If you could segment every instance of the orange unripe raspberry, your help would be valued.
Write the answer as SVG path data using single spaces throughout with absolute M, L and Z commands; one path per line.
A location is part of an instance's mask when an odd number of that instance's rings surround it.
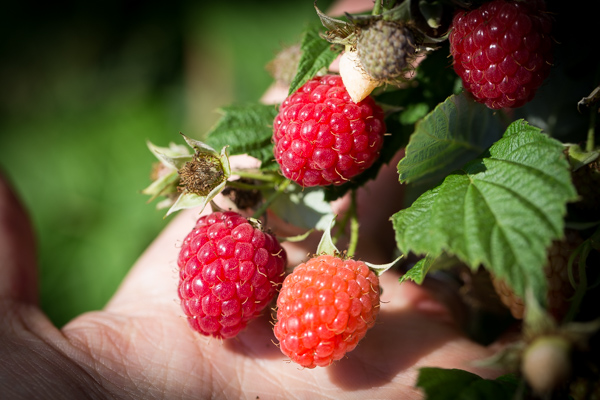
M 274 328 L 275 335 L 279 341 L 281 351 L 294 362 L 304 367 L 328 366 L 334 361 L 341 359 L 348 352 L 353 350 L 369 329 L 374 325 L 379 309 L 380 296 L 379 279 L 364 262 L 341 258 L 330 255 L 322 255 L 313 258 L 295 268 L 293 272 L 285 278 L 277 302 L 277 322 Z

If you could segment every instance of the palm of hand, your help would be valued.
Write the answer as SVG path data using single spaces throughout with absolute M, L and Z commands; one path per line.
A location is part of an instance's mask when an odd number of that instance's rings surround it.
M 388 272 L 382 276 L 382 305 L 377 324 L 347 357 L 327 368 L 303 369 L 288 361 L 275 345 L 268 314 L 252 323 L 236 339 L 223 341 L 201 337 L 190 330 L 180 310 L 176 295 L 177 275 L 175 262 L 178 250 L 176 244 L 195 222 L 196 215 L 191 212 L 180 214 L 144 253 L 104 310 L 83 314 L 58 331 L 36 305 L 32 235 L 24 215 L 4 183 L 0 186 L 0 243 L 0 259 L 4 260 L 0 268 L 0 354 L 3 361 L 0 371 L 0 388 L 8 397 L 97 398 L 203 398 L 210 397 L 259 398 L 302 398 L 318 396 L 324 398 L 352 398 L 357 396 L 373 398 L 421 398 L 421 393 L 414 387 L 418 366 L 434 366 L 469 369 L 485 376 L 494 375 L 493 371 L 478 370 L 467 362 L 489 355 L 490 351 L 467 340 L 456 329 L 444 307 L 434 301 L 424 289 L 411 284 L 397 285 L 397 277 Z

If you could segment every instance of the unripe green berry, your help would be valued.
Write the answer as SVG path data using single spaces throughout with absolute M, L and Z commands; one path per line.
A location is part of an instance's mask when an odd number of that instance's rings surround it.
M 357 48 L 359 58 L 365 70 L 373 79 L 384 81 L 393 80 L 398 78 L 405 73 L 410 64 L 410 59 L 415 55 L 416 51 L 415 38 L 411 31 L 405 26 L 396 22 L 382 20 L 378 20 L 367 27 L 362 29 L 358 35 Z
M 563 337 L 554 335 L 550 336 L 542 336 L 534 340 L 527 348 L 524 352 L 521 363 L 521 370 L 526 380 L 536 394 L 541 395 L 547 394 L 558 388 L 566 382 L 570 376 L 572 368 L 571 363 L 571 343 Z

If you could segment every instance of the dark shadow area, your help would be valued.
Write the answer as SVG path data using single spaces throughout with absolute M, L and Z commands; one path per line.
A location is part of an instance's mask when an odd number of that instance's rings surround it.
M 267 308 L 260 317 L 250 322 L 247 327 L 234 338 L 226 340 L 224 343 L 226 349 L 247 357 L 255 359 L 281 359 L 283 360 L 287 358 L 279 349 L 276 343 L 278 343 L 273 333 L 273 319 L 270 314 L 273 311 Z
M 416 311 L 386 312 L 384 303 L 376 324 L 359 343 L 355 350 L 348 354 L 347 357 L 335 363 L 328 368 L 332 382 L 344 390 L 359 390 L 382 386 L 390 382 L 401 372 L 411 367 L 420 359 L 439 348 L 449 341 L 459 336 L 456 329 L 450 325 L 445 325 L 433 316 L 423 312 Z

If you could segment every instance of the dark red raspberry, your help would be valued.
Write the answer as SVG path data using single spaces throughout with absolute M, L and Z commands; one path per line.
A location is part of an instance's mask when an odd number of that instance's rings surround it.
M 353 102 L 344 86 L 340 76 L 328 75 L 313 78 L 294 93 L 284 100 L 274 121 L 274 154 L 284 176 L 305 187 L 316 186 L 340 185 L 369 168 L 379 156 L 385 131 L 384 112 L 370 96 L 358 103 Z
M 545 1 L 541 0 L 512 1 L 508 0 L 493 0 L 474 10 L 457 12 L 454 17 L 450 37 L 450 51 L 454 59 L 454 69 L 462 79 L 464 88 L 474 96 L 476 100 L 493 109 L 520 107 L 532 99 L 536 91 L 549 74 L 552 58 L 551 19 L 546 11 Z
M 576 230 L 567 229 L 565 232 L 565 239 L 554 241 L 548 250 L 546 263 L 544 267 L 544 271 L 547 282 L 547 309 L 550 314 L 554 316 L 556 320 L 561 320 L 568 311 L 570 306 L 570 300 L 574 294 L 575 290 L 570 282 L 568 274 L 568 267 L 569 259 L 578 246 L 583 242 L 583 239 Z M 500 299 L 510 310 L 512 315 L 517 319 L 523 319 L 525 312 L 525 304 L 523 299 L 515 294 L 505 281 L 494 277 L 492 282 L 497 293 L 500 297 Z M 575 260 L 575 270 L 577 270 L 579 261 Z
M 229 212 L 216 212 L 199 218 L 195 227 L 184 240 L 178 259 L 178 264 L 180 271 L 179 294 L 183 310 L 191 327 L 204 335 L 222 338 L 230 338 L 235 336 L 270 303 L 282 282 L 287 259 L 285 251 L 273 236 L 263 231 L 238 213 Z
M 277 300 L 277 322 L 274 328 L 274 333 L 280 343 L 280 350 L 293 361 L 304 367 L 328 366 L 334 361 L 341 359 L 346 353 L 353 350 L 366 333 L 374 324 L 379 311 L 380 296 L 379 287 L 379 279 L 364 262 L 341 258 L 330 255 L 322 255 L 313 258 L 295 268 L 292 274 L 288 275 L 283 284 Z

